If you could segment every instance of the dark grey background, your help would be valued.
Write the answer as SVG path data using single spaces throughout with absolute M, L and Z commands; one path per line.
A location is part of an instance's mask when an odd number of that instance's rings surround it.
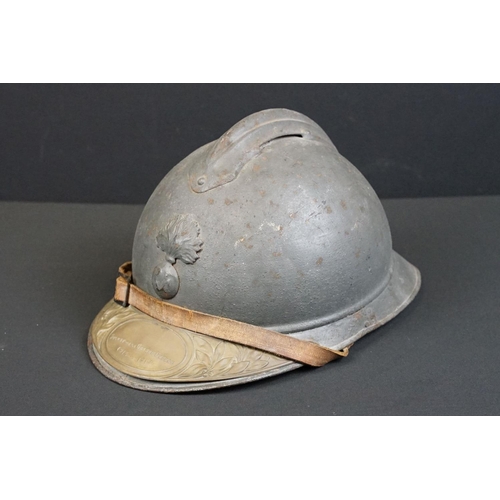
M 117 85 L 0 85 L 0 198 L 13 201 L 0 201 L 0 318 L 0 414 L 247 414 L 447 414 L 500 414 L 500 326 L 500 174 L 500 85 Z M 394 320 L 357 342 L 349 357 L 317 369 L 303 369 L 261 382 L 199 394 L 171 395 L 139 392 L 113 383 L 95 370 L 86 352 L 86 335 L 94 316 L 112 296 L 117 266 L 130 258 L 133 236 L 143 205 L 99 205 L 95 202 L 144 204 L 156 185 L 172 166 L 197 147 L 220 136 L 228 127 L 249 113 L 268 107 L 286 107 L 306 113 L 323 127 L 340 149 L 367 177 L 381 197 L 423 197 L 427 198 L 382 200 L 391 226 L 394 248 L 422 271 L 423 285 L 414 302 Z M 88 203 L 29 203 L 33 200 Z M 443 197 L 443 196 L 498 194 L 495 196 Z
M 301 85 L 297 84 L 205 85 L 170 85 L 0 85 L 0 199 L 40 201 L 145 203 L 160 180 L 173 166 L 196 148 L 217 138 L 235 123 L 250 113 L 272 107 L 285 107 L 305 113 L 324 128 L 343 155 L 359 168 L 382 198 L 495 194 L 500 194 L 500 85 L 462 84 Z

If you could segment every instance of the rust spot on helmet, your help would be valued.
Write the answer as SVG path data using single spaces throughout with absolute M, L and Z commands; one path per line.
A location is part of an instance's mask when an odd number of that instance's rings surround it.
M 260 190 L 259 192 L 262 197 L 264 197 L 266 193 L 266 191 L 264 190 Z
M 332 213 L 332 210 L 330 206 L 328 204 L 325 209 L 328 214 Z
M 323 262 L 323 258 L 321 257 L 319 257 L 316 262 L 316 265 L 321 265 Z
M 214 203 L 214 199 L 210 198 L 208 200 L 208 204 L 213 205 Z
M 345 210 L 347 209 L 347 205 L 345 201 L 343 200 L 341 200 L 340 205 L 341 203 L 341 207 Z
M 283 254 L 280 252 L 274 252 L 271 254 L 275 257 L 279 257 Z
M 234 202 L 228 198 L 226 198 L 224 203 L 228 206 Z

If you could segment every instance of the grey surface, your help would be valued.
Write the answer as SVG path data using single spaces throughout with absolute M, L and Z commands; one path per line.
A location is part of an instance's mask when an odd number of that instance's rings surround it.
M 142 206 L 17 203 L 0 202 L 0 261 L 2 265 L 0 296 L 0 411 L 1 415 L 30 414 L 324 414 L 500 414 L 500 322 L 500 197 L 383 200 L 392 231 L 394 248 L 422 271 L 422 289 L 412 304 L 395 319 L 357 342 L 349 357 L 317 369 L 305 368 L 260 382 L 199 394 L 171 395 L 136 391 L 116 384 L 102 376 L 93 366 L 86 351 L 86 336 L 92 319 L 112 294 L 117 265 L 130 258 L 134 231 Z

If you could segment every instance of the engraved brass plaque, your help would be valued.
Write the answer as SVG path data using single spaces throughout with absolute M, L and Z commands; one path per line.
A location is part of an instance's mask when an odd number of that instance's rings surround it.
M 91 327 L 92 342 L 99 355 L 110 365 L 124 373 L 143 379 L 170 382 L 187 382 L 220 380 L 253 375 L 291 364 L 292 362 L 264 352 L 169 325 L 153 319 L 131 306 L 124 308 L 111 300 L 97 316 Z

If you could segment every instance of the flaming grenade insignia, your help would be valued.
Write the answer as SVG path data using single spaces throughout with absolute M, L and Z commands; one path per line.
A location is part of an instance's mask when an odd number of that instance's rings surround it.
M 177 294 L 179 287 L 179 277 L 174 265 L 177 259 L 179 259 L 186 264 L 194 264 L 199 257 L 198 253 L 201 251 L 203 242 L 200 236 L 201 230 L 199 224 L 191 214 L 184 214 L 182 215 L 176 215 L 168 221 L 164 229 L 158 233 L 156 239 L 157 247 L 165 253 L 167 262 L 162 266 L 155 267 L 153 271 L 153 282 L 157 295 L 164 299 L 169 299 L 173 297 Z

